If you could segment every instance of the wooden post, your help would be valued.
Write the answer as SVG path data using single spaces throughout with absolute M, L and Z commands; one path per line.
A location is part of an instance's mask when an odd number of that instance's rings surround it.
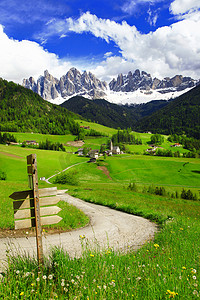
M 43 264 L 44 262 L 43 254 L 42 237 L 42 231 L 40 215 L 40 210 L 39 195 L 38 182 L 37 165 L 36 154 L 32 154 L 28 156 L 27 157 L 27 162 L 28 168 L 27 166 L 28 171 L 29 179 L 30 184 L 32 184 L 33 192 L 34 203 L 35 219 L 36 234 L 37 250 L 37 256 L 39 265 Z M 32 177 L 32 182 L 30 182 L 30 180 Z

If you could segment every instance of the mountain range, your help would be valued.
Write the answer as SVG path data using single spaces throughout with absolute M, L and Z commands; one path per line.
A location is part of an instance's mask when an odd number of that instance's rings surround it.
M 119 74 L 116 79 L 112 79 L 108 84 L 104 81 L 102 81 L 97 78 L 90 72 L 85 71 L 82 73 L 75 68 L 71 68 L 68 72 L 59 79 L 52 76 L 47 70 L 44 72 L 44 76 L 40 76 L 36 82 L 32 76 L 28 79 L 24 79 L 22 85 L 27 88 L 37 93 L 44 99 L 56 104 L 60 104 L 72 97 L 77 95 L 85 97 L 89 99 L 97 99 L 102 98 L 112 103 L 121 104 L 145 103 L 154 100 L 166 100 L 177 97 L 186 92 L 199 83 L 200 82 L 189 77 L 184 77 L 181 75 L 177 75 L 171 78 L 167 77 L 161 80 L 157 78 L 152 78 L 152 76 L 144 71 L 136 70 L 132 73 L 130 70 L 127 75 Z
M 172 100 L 164 101 L 153 101 L 138 105 L 117 105 L 102 99 L 97 99 L 92 101 L 79 96 L 74 97 L 62 104 L 63 107 L 49 103 L 43 99 L 36 93 L 12 82 L 9 82 L 0 78 L 0 131 L 8 131 L 37 132 L 55 134 L 66 134 L 71 133 L 75 135 L 80 131 L 80 126 L 75 120 L 80 119 L 81 116 L 73 113 L 79 113 L 85 118 L 90 119 L 110 127 L 119 128 L 126 128 L 130 127 L 135 131 L 143 132 L 150 131 L 153 133 L 160 133 L 169 134 L 173 133 L 180 134 L 185 134 L 200 139 L 200 85 L 193 88 L 179 97 Z

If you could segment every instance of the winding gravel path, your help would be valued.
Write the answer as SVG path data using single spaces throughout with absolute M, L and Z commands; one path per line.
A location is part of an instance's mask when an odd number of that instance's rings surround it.
M 157 229 L 155 224 L 143 218 L 118 211 L 106 207 L 85 202 L 79 199 L 73 197 L 67 194 L 63 194 L 63 191 L 58 191 L 58 196 L 64 201 L 66 201 L 82 210 L 90 219 L 90 224 L 83 228 L 63 233 L 43 236 L 43 244 L 44 254 L 48 255 L 51 246 L 61 246 L 69 253 L 70 257 L 77 257 L 81 255 L 82 251 L 81 241 L 88 241 L 92 248 L 97 244 L 102 248 L 108 246 L 117 250 L 124 251 L 129 249 L 136 250 L 140 247 L 147 241 L 153 238 Z M 6 261 L 6 250 L 8 249 L 14 253 L 18 253 L 27 252 L 31 255 L 36 255 L 36 237 L 24 237 L 22 238 L 4 238 L 0 239 L 0 272 L 2 271 Z M 84 240 L 79 236 L 85 236 Z

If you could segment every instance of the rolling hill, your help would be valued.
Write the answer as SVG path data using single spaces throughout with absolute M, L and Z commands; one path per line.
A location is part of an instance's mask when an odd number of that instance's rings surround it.
M 103 99 L 96 99 L 92 100 L 85 98 L 81 96 L 74 96 L 60 105 L 66 108 L 71 111 L 78 114 L 87 119 L 109 127 L 117 128 L 119 127 L 123 129 L 130 127 L 135 127 L 138 120 L 146 116 L 151 114 L 157 110 L 167 105 L 169 101 L 163 100 L 158 100 L 149 102 L 145 104 L 129 105 L 131 106 L 125 105 L 119 105 L 111 103 Z
M 44 100 L 37 94 L 32 91 L 25 88 L 12 82 L 0 79 L 0 131 L 7 131 L 14 132 L 12 131 L 30 132 L 32 131 L 41 133 L 58 134 L 66 134 L 77 130 L 80 126 L 73 120 L 81 118 L 66 109 L 50 103 Z
M 168 134 L 174 134 L 172 133 L 180 134 L 184 133 L 189 136 L 196 137 L 194 138 L 200 139 L 200 85 L 199 85 L 188 92 L 180 96 L 171 102 L 166 106 L 158 110 L 151 115 L 144 118 L 138 122 L 135 129 L 139 131 L 146 131 L 146 130 L 159 133 Z

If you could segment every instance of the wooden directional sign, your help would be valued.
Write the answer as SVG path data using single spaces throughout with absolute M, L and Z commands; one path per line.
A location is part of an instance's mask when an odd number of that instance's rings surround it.
M 14 216 L 15 222 L 15 229 L 20 229 L 32 227 L 35 227 L 35 220 L 33 220 L 34 216 L 34 209 L 33 190 L 27 190 L 25 191 L 15 192 L 9 197 L 13 199 Z M 55 224 L 61 221 L 63 219 L 58 216 L 51 216 L 55 215 L 61 211 L 61 208 L 54 206 L 61 200 L 57 195 L 56 197 L 57 191 L 57 187 L 49 188 L 39 189 L 39 190 L 41 225 L 48 225 Z M 27 220 L 21 220 L 23 219 L 29 219 Z M 47 215 L 48 217 L 43 218 Z
M 36 156 L 35 154 L 31 154 L 31 155 L 27 156 L 27 168 L 29 180 L 29 186 L 30 190 L 15 192 L 11 195 L 9 197 L 13 199 L 13 203 L 15 224 L 15 229 L 20 229 L 34 227 L 36 228 L 37 254 L 39 264 L 43 264 L 43 259 L 42 236 L 42 230 L 41 226 L 44 225 L 56 224 L 63 219 L 55 214 L 59 213 L 61 210 L 59 207 L 55 206 L 60 200 L 57 196 L 57 187 L 40 189 L 38 187 L 37 165 Z

